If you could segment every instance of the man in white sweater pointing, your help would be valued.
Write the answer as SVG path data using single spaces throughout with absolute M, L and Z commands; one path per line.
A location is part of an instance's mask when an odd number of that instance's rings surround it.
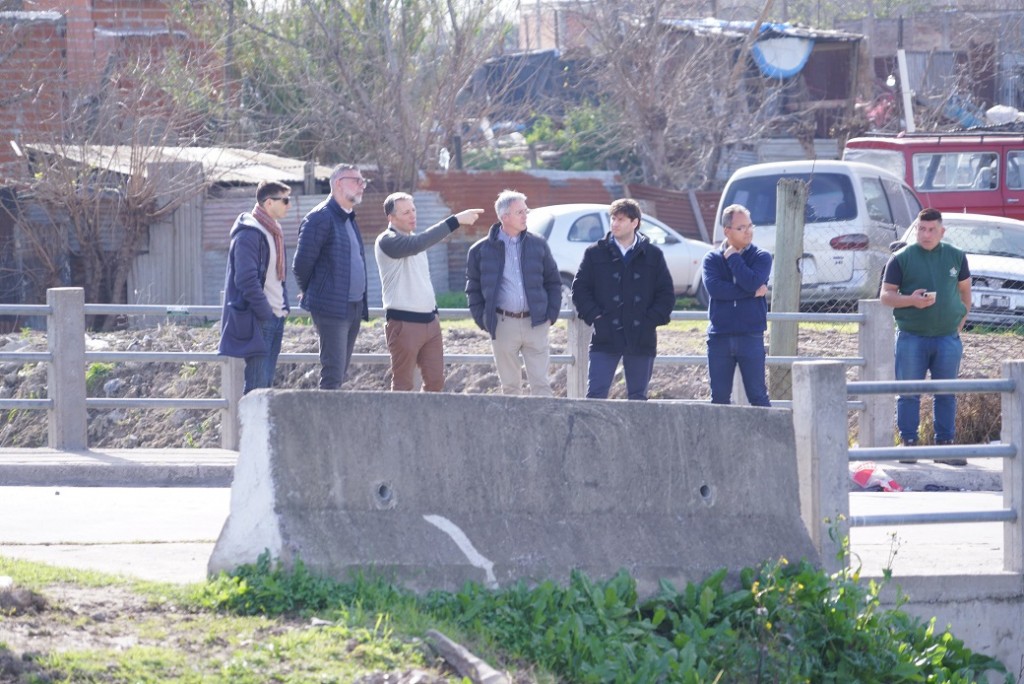
M 416 210 L 413 197 L 405 193 L 393 193 L 386 198 L 383 208 L 390 224 L 375 240 L 375 254 L 382 284 L 383 305 L 386 311 L 386 340 L 391 359 L 392 391 L 411 391 L 414 387 L 414 371 L 418 366 L 423 378 L 423 391 L 440 392 L 444 386 L 443 344 L 434 291 L 430 278 L 429 261 L 425 251 L 462 225 L 472 225 L 479 217 L 483 209 L 465 210 L 418 234 L 414 234 L 416 226 Z

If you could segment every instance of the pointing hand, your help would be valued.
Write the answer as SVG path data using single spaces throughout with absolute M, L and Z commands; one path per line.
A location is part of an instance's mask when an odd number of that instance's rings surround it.
M 467 209 L 455 215 L 460 225 L 471 225 L 475 223 L 483 212 L 483 209 Z

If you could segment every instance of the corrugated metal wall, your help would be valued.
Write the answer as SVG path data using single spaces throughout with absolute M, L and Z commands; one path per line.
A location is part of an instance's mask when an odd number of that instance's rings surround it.
M 202 258 L 200 267 L 202 274 L 201 304 L 219 304 L 223 290 L 230 229 L 239 214 L 253 209 L 254 198 L 207 199 L 203 206 Z M 380 279 L 373 252 L 374 238 L 388 226 L 382 208 L 385 194 L 367 192 L 357 210 L 357 220 L 363 239 L 366 253 L 369 301 L 371 306 L 382 306 Z M 325 199 L 325 195 L 307 196 L 292 195 L 293 201 L 288 215 L 281 221 L 288 255 L 288 291 L 293 308 L 297 308 L 298 287 L 291 272 L 291 261 L 297 241 L 299 225 L 303 216 Z M 444 219 L 451 213 L 435 192 L 418 192 L 414 194 L 416 202 L 420 229 L 428 227 Z M 448 292 L 447 245 L 446 241 L 429 251 L 432 279 L 436 292 Z

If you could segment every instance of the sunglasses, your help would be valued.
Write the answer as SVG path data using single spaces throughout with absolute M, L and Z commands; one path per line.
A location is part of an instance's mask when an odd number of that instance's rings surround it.
M 286 206 L 289 205 L 292 198 L 288 196 L 284 196 L 286 197 L 268 197 L 268 199 L 273 200 L 277 200 L 283 202 Z

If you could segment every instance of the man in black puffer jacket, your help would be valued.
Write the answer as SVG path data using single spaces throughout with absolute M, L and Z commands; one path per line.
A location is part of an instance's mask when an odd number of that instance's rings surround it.
M 561 303 L 561 279 L 548 243 L 542 238 L 527 231 L 528 208 L 525 194 L 505 189 L 495 201 L 495 211 L 499 221 L 491 227 L 487 236 L 472 245 L 467 253 L 466 288 L 469 308 L 477 325 L 490 334 L 497 373 L 503 395 L 517 395 L 523 392 L 521 357 L 529 385 L 529 393 L 534 396 L 553 396 L 548 374 L 550 351 L 548 338 L 550 326 L 557 320 Z
M 669 323 L 675 301 L 673 282 L 662 251 L 639 232 L 641 209 L 634 199 L 618 199 L 610 205 L 610 232 L 586 250 L 572 287 L 572 300 L 580 317 L 593 328 L 589 353 L 588 398 L 607 398 L 618 363 L 622 361 L 629 400 L 647 400 L 647 389 L 652 375 L 657 343 L 656 327 Z

